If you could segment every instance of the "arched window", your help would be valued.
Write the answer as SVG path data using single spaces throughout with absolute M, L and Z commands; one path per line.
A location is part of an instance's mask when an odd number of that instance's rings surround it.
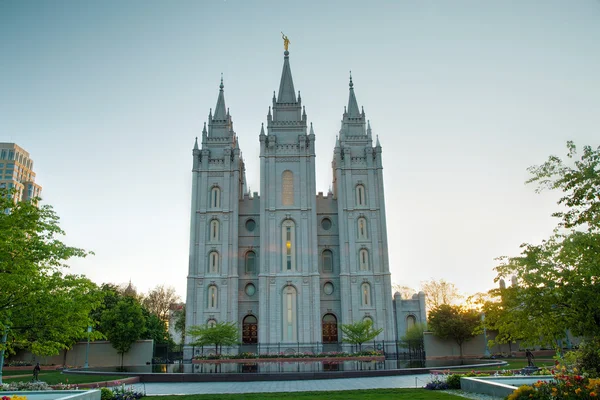
M 332 273 L 333 271 L 333 255 L 331 251 L 329 250 L 324 250 L 322 253 L 322 271 L 325 273 Z
M 356 205 L 358 206 L 362 206 L 366 205 L 366 193 L 365 188 L 362 184 L 358 184 L 355 189 L 356 199 Z
M 256 259 L 256 255 L 254 251 L 248 251 L 245 256 L 245 272 L 248 274 L 254 274 L 256 273 L 255 264 Z
M 368 250 L 366 249 L 361 249 L 359 252 L 359 262 L 360 270 L 365 271 L 369 270 L 369 257 Z
M 213 241 L 218 241 L 219 239 L 219 231 L 220 225 L 218 220 L 214 219 L 213 219 L 210 224 L 210 240 Z
M 283 305 L 282 309 L 283 313 L 282 319 L 283 323 L 283 330 L 282 334 L 283 342 L 297 342 L 297 326 L 296 303 L 297 292 L 293 286 L 288 286 L 284 288 L 283 295 Z
M 293 174 L 290 170 L 285 170 L 282 175 L 282 205 L 286 206 L 287 205 L 294 205 L 294 179 Z
M 364 307 L 370 307 L 371 305 L 371 294 L 370 285 L 367 283 L 363 283 L 361 286 L 361 305 Z
M 217 322 L 215 319 L 209 319 L 207 322 L 207 326 L 212 328 L 212 327 L 216 326 Z
M 407 330 L 415 326 L 416 323 L 416 319 L 414 315 L 409 315 L 408 317 L 407 315 L 406 322 Z
M 208 308 L 211 309 L 216 309 L 218 306 L 218 290 L 216 286 L 214 285 L 210 285 L 208 289 Z
M 221 192 L 219 187 L 213 187 L 211 190 L 210 196 L 210 200 L 209 200 L 211 209 L 212 208 L 220 208 Z
M 282 250 L 283 260 L 282 258 L 283 271 L 295 271 L 295 223 L 291 220 L 285 220 L 282 225 Z
M 219 273 L 219 256 L 218 252 L 214 251 L 211 251 L 209 255 L 209 266 L 208 270 L 210 274 L 215 274 Z
M 366 239 L 368 238 L 367 231 L 367 222 L 365 218 L 364 217 L 360 217 L 357 221 L 358 235 L 358 239 Z

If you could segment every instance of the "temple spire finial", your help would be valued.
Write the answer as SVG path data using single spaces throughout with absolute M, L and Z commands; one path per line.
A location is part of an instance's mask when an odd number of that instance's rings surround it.
M 221 72 L 221 79 L 219 87 L 219 93 L 216 107 L 215 108 L 215 113 L 213 119 L 216 120 L 226 120 L 228 114 L 226 106 L 225 107 L 224 92 L 223 75 Z
M 354 91 L 353 84 L 352 76 L 350 70 L 349 93 L 349 99 L 348 103 L 347 112 L 349 118 L 360 118 L 360 114 L 357 102 Z

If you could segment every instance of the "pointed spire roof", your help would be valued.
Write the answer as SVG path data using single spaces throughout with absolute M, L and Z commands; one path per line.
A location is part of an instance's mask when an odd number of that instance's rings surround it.
M 361 115 L 358 106 L 353 87 L 353 84 L 351 72 L 350 70 L 349 94 L 349 97 L 347 111 L 349 119 L 350 118 L 359 118 Z
M 284 53 L 284 63 L 282 72 L 277 100 L 278 103 L 296 103 L 296 96 L 292 76 L 289 61 L 289 52 L 286 50 Z
M 215 113 L 213 117 L 214 120 L 226 120 L 227 118 L 228 113 L 225 105 L 224 94 L 224 90 L 223 77 L 221 76 L 220 90 L 219 93 L 216 107 L 215 108 Z
M 195 141 L 195 142 L 193 150 L 199 150 L 198 143 L 198 139 L 196 136 Z

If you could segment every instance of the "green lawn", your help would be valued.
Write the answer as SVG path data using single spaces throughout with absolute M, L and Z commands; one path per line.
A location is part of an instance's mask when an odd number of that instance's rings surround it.
M 50 385 L 61 383 L 77 384 L 81 383 L 100 382 L 121 379 L 125 377 L 117 375 L 85 375 L 63 374 L 59 371 L 41 371 L 39 374 L 39 380 L 47 383 Z M 22 381 L 25 382 L 31 381 L 33 377 L 32 373 L 30 373 L 26 376 L 20 377 L 11 377 L 3 373 L 3 382 L 6 383 Z M 27 374 L 27 371 L 10 371 L 11 375 L 22 375 Z
M 433 391 L 422 389 L 373 389 L 371 390 L 335 391 L 311 392 L 269 393 L 233 394 L 224 394 L 218 395 L 214 394 L 202 395 L 184 395 L 152 396 L 151 400 L 251 400 L 274 399 L 284 399 L 293 400 L 297 399 L 308 400 L 384 400 L 392 399 L 397 400 L 443 400 L 460 399 L 461 397 L 438 391 Z

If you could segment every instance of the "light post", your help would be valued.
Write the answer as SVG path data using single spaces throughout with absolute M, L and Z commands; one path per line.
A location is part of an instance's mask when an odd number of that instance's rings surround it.
M 85 359 L 84 368 L 88 368 L 89 367 L 88 362 L 89 351 L 90 341 L 90 334 L 92 330 L 92 326 L 88 326 L 87 331 L 87 341 Z
M 4 347 L 0 351 L 0 386 L 2 383 L 2 371 L 4 360 L 4 354 L 5 352 Z M 4 346 L 6 344 L 7 340 L 7 336 L 9 328 L 10 327 L 6 326 L 0 344 Z
M 488 346 L 487 334 L 485 324 L 485 313 L 482 313 L 481 318 L 481 319 L 483 326 L 483 333 L 485 345 L 485 349 L 484 356 L 488 358 L 491 356 Z

